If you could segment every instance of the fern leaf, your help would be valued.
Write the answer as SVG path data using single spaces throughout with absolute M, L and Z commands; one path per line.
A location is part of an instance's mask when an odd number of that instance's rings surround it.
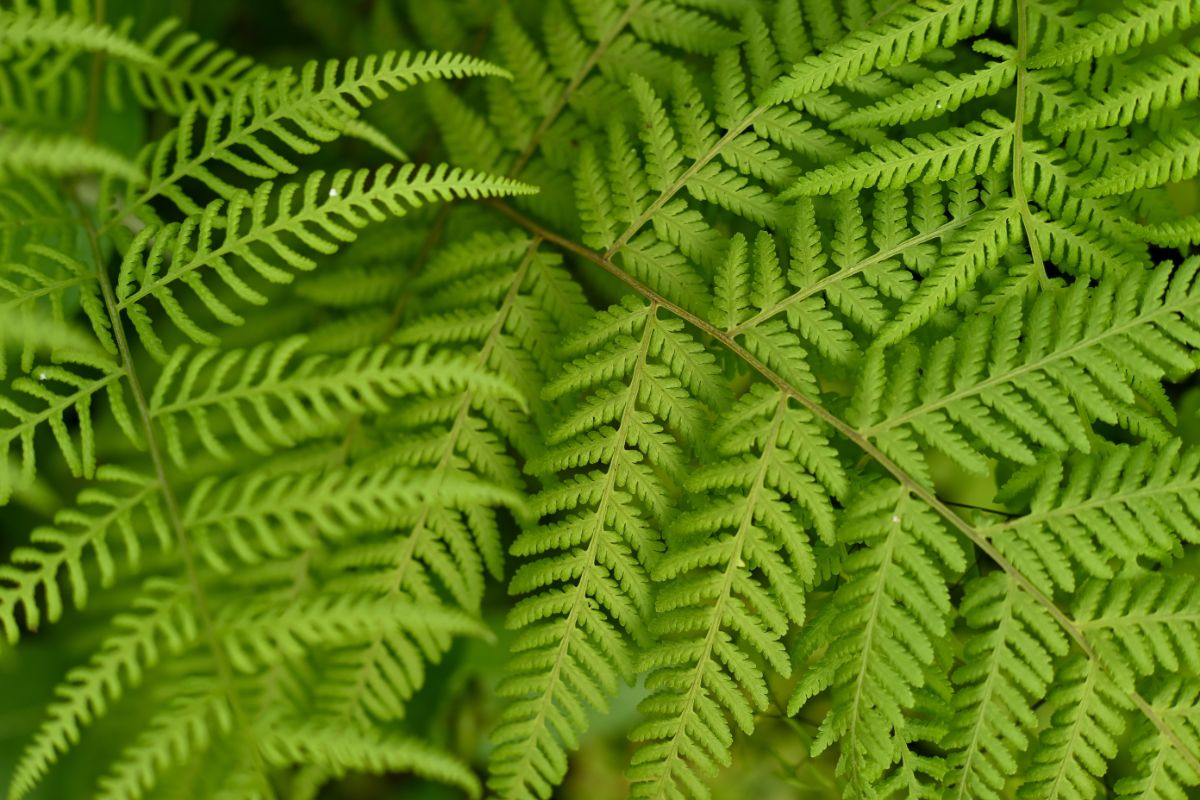
M 291 158 L 316 152 L 322 145 L 343 134 L 364 110 L 391 92 L 399 92 L 424 81 L 471 76 L 506 76 L 504 70 L 473 57 L 455 54 L 391 52 L 362 59 L 308 63 L 297 76 L 288 71 L 249 76 L 238 81 L 236 90 L 208 105 L 201 101 L 179 108 L 181 119 L 178 127 L 142 150 L 137 161 L 148 177 L 129 187 L 121 213 L 125 217 L 136 214 L 152 217 L 146 207 L 154 198 L 165 197 L 188 214 L 200 213 L 205 203 L 194 198 L 200 189 L 230 200 L 238 191 L 223 175 L 225 165 L 259 180 L 269 180 L 298 171 Z M 156 90 L 161 94 L 193 90 L 175 88 Z M 226 61 L 219 54 L 209 61 L 221 66 Z
M 1169 736 L 1146 719 L 1140 722 L 1134 730 L 1133 758 L 1135 763 L 1134 773 L 1117 781 L 1114 787 L 1118 798 L 1164 798 L 1186 796 L 1200 786 L 1200 774 L 1179 752 L 1180 745 L 1191 753 L 1200 752 L 1200 737 L 1196 733 L 1200 718 L 1200 689 L 1194 678 L 1169 680 L 1157 690 L 1151 700 L 1151 706 L 1169 729 Z
M 1170 31 L 1190 27 L 1200 16 L 1200 9 L 1193 0 L 1126 0 L 1123 8 L 1115 12 L 1101 14 L 1096 20 L 1073 35 L 1059 46 L 1030 60 L 1033 67 L 1059 66 L 1122 53 L 1133 47 L 1153 43 Z
M 596 317 L 566 348 L 573 360 L 548 390 L 550 397 L 576 396 L 576 407 L 557 424 L 550 449 L 531 465 L 537 472 L 569 474 L 534 500 L 534 511 L 543 524 L 521 534 L 512 547 L 515 555 L 536 557 L 516 570 L 509 587 L 514 594 L 527 594 L 513 609 L 509 623 L 520 630 L 502 692 L 512 699 L 495 734 L 489 786 L 502 797 L 545 797 L 566 771 L 566 750 L 573 749 L 587 722 L 585 706 L 603 709 L 620 680 L 634 673 L 629 639 L 644 641 L 650 597 L 647 565 L 660 546 L 658 529 L 670 507 L 668 496 L 682 466 L 682 445 L 698 435 L 706 404 L 720 403 L 719 381 L 712 358 L 673 321 L 659 319 L 657 308 L 631 300 Z
M 821 652 L 794 690 L 788 709 L 793 714 L 818 692 L 831 687 L 834 701 L 811 745 L 814 756 L 836 742 L 842 742 L 837 775 L 854 790 L 864 791 L 885 776 L 921 729 L 905 713 L 914 707 L 935 658 L 936 643 L 945 635 L 952 610 L 946 581 L 966 567 L 965 557 L 951 534 L 931 512 L 895 483 L 881 482 L 862 490 L 841 522 L 838 539 L 853 549 L 843 562 L 846 577 L 822 615 L 803 630 L 798 650 L 802 659 Z
M 154 64 L 153 69 L 132 63 L 127 70 L 130 85 L 139 101 L 147 107 L 160 108 L 177 116 L 193 103 L 208 113 L 223 98 L 236 92 L 239 87 L 265 70 L 250 58 L 234 53 L 189 31 L 181 31 L 181 22 L 175 18 L 169 18 L 156 25 L 140 44 Z
M 475 198 L 529 191 L 523 184 L 449 168 L 405 165 L 397 169 L 387 166 L 375 171 L 341 171 L 331 176 L 316 172 L 301 185 L 263 183 L 252 196 L 240 193 L 227 203 L 218 200 L 180 225 L 145 228 L 125 255 L 117 285 L 118 308 L 129 316 L 144 343 L 161 357 L 166 356 L 141 303 L 153 296 L 178 328 L 195 341 L 212 345 L 214 337 L 198 325 L 184 309 L 175 294 L 173 284 L 181 280 L 219 321 L 238 325 L 243 320 L 204 283 L 205 271 L 211 270 L 225 287 L 245 302 L 262 304 L 266 297 L 232 269 L 230 261 L 246 263 L 250 276 L 272 284 L 291 282 L 294 271 L 311 271 L 317 264 L 307 253 L 329 254 L 356 238 L 358 229 L 391 216 L 402 216 L 427 203 L 465 197 Z M 170 262 L 165 272 L 159 270 L 169 255 Z
M 1136 150 L 1086 186 L 1084 190 L 1087 195 L 1095 197 L 1104 197 L 1116 194 L 1126 194 L 1138 189 L 1160 186 L 1166 183 L 1183 181 L 1200 173 L 1200 137 L 1184 127 L 1170 133 L 1147 146 Z
M 1200 217 L 1191 216 L 1181 219 L 1152 224 L 1139 225 L 1130 223 L 1126 226 L 1126 230 L 1132 235 L 1141 240 L 1164 247 L 1184 247 L 1190 244 L 1200 243 Z
M 865 126 L 880 127 L 906 124 L 919 120 L 932 119 L 957 110 L 961 105 L 981 97 L 993 96 L 1016 81 L 1017 67 L 1013 60 L 994 61 L 981 69 L 961 75 L 941 71 L 913 86 L 896 93 L 868 107 L 853 112 L 835 121 L 834 127 L 844 130 Z
M 1084 584 L 1076 597 L 1074 619 L 1121 685 L 1131 685 L 1138 676 L 1153 674 L 1160 671 L 1171 674 L 1183 671 L 1194 673 L 1200 661 L 1200 607 L 1196 600 L 1196 585 L 1189 577 L 1180 576 L 1142 575 L 1136 581 L 1125 578 L 1102 582 L 1090 581 Z
M 1122 72 L 1118 81 L 1107 89 L 1102 97 L 1091 97 L 1086 102 L 1076 105 L 1071 114 L 1048 128 L 1053 132 L 1073 131 L 1118 125 L 1127 126 L 1136 121 L 1143 121 L 1154 112 L 1175 107 L 1200 95 L 1200 43 L 1193 43 L 1189 46 L 1177 45 L 1168 52 L 1149 59 L 1144 63 L 1136 62 Z
M 177 464 L 187 462 L 179 418 L 187 418 L 206 450 L 217 456 L 228 457 L 229 451 L 212 429 L 211 416 L 219 409 L 228 420 L 239 440 L 252 450 L 264 453 L 293 443 L 297 437 L 320 430 L 320 423 L 337 420 L 340 416 L 387 409 L 386 399 L 410 395 L 432 395 L 468 388 L 483 398 L 519 398 L 516 391 L 492 374 L 463 359 L 417 352 L 408 354 L 385 347 L 357 351 L 336 362 L 321 356 L 310 357 L 294 367 L 290 362 L 307 341 L 305 337 L 295 337 L 278 345 L 261 346 L 250 351 L 205 350 L 195 354 L 181 347 L 166 364 L 151 399 L 150 415 L 166 429 L 166 444 Z
M 854 80 L 875 70 L 916 60 L 927 51 L 940 45 L 948 46 L 963 38 L 981 33 L 991 22 L 997 8 L 990 0 L 921 0 L 897 7 L 880 21 L 877 26 L 853 33 L 818 55 L 808 56 L 775 84 L 766 96 L 766 104 L 775 105 L 792 101 L 838 84 Z
M 42 528 L 34 532 L 30 546 L 16 549 L 0 571 L 0 621 L 10 644 L 16 643 L 22 629 L 17 614 L 23 613 L 24 629 L 38 631 L 43 615 L 50 622 L 58 621 L 63 611 L 63 593 L 60 583 L 64 573 L 76 607 L 85 606 L 89 596 L 89 570 L 85 569 L 84 558 L 90 550 L 98 565 L 102 586 L 111 585 L 116 572 L 116 563 L 109 540 L 118 533 L 127 559 L 135 567 L 139 562 L 146 533 L 141 531 L 142 519 L 150 523 L 146 526 L 164 550 L 174 544 L 159 501 L 159 487 L 145 477 L 107 464 L 97 471 L 97 479 L 114 484 L 112 490 L 93 486 L 80 493 L 77 508 L 62 511 L 57 515 L 54 527 Z M 43 597 L 44 611 L 38 600 L 39 593 Z
M 507 505 L 519 508 L 523 502 L 514 492 L 471 478 L 430 478 L 403 468 L 370 471 L 348 468 L 331 471 L 317 469 L 289 475 L 255 474 L 224 482 L 209 478 L 193 489 L 182 515 L 202 556 L 219 572 L 230 571 L 229 557 L 248 564 L 260 563 L 265 557 L 280 557 L 291 551 L 311 548 L 318 542 L 317 536 L 333 540 L 370 525 L 378 527 L 435 492 L 446 505 Z
M 156 666 L 164 654 L 177 655 L 197 637 L 198 626 L 187 592 L 169 582 L 152 581 L 135 604 L 135 614 L 118 614 L 113 621 L 115 632 L 109 635 L 87 664 L 71 669 L 56 690 L 56 699 L 49 707 L 47 717 L 21 755 L 14 770 L 9 789 L 9 800 L 19 800 L 30 793 L 60 755 L 79 739 L 81 729 L 106 713 L 110 705 L 131 688 L 140 684 L 146 672 Z
M 39 405 L 35 411 L 4 395 L 0 395 L 0 413 L 7 422 L 0 429 L 0 457 L 8 457 L 16 445 L 21 450 L 23 479 L 28 480 L 36 471 L 36 433 L 48 427 L 61 454 L 72 474 L 88 478 L 95 476 L 97 461 L 92 401 L 103 392 L 115 415 L 119 417 L 125 430 L 130 431 L 132 427 L 126 408 L 121 370 L 102 358 L 103 369 L 94 371 L 51 365 L 35 365 L 31 375 L 20 377 L 11 382 L 10 387 Z M 6 501 L 14 479 L 0 466 L 0 501 Z M 79 422 L 77 431 L 67 424 L 67 415 L 77 415 Z
M 1046 800 L 1090 800 L 1103 790 L 1099 780 L 1106 773 L 1107 763 L 1119 750 L 1119 741 L 1127 726 L 1125 715 L 1130 706 L 1126 695 L 1097 660 L 1076 656 L 1058 671 L 1057 679 L 1047 698 L 1049 725 L 1039 735 L 1027 781 L 1020 787 L 1018 795 L 1023 800 L 1042 797 Z
M 56 15 L 25 9 L 0 11 L 0 46 L 8 48 L 23 48 L 43 46 L 65 49 L 78 49 L 102 52 L 114 57 L 153 65 L 158 61 L 149 51 L 107 26 L 71 13 Z
M 789 625 L 803 623 L 806 590 L 816 578 L 816 566 L 806 529 L 812 525 L 826 542 L 832 540 L 832 510 L 825 492 L 844 492 L 846 481 L 836 458 L 808 413 L 789 406 L 787 396 L 758 386 L 731 411 L 713 446 L 728 460 L 695 474 L 687 481 L 697 507 L 675 524 L 666 555 L 655 567 L 658 644 L 647 655 L 649 696 L 641 705 L 650 718 L 631 734 L 641 744 L 630 769 L 636 797 L 706 796 L 701 776 L 714 773 L 716 764 L 729 764 L 732 735 L 725 717 L 732 717 L 746 734 L 754 729 L 754 714 L 768 705 L 768 688 L 753 658 L 761 657 L 785 677 L 792 667 L 780 640 Z M 793 497 L 803 509 L 798 515 L 783 499 Z
M 487 630 L 470 616 L 454 610 L 426 604 L 416 604 L 362 592 L 331 592 L 278 601 L 274 600 L 237 604 L 215 620 L 222 633 L 222 643 L 229 651 L 231 666 L 249 674 L 262 664 L 285 658 L 298 658 L 312 650 L 354 643 L 368 637 L 386 633 L 436 631 L 440 634 L 487 636 Z
M 276 765 L 319 764 L 340 773 L 349 771 L 398 772 L 411 773 L 462 789 L 472 797 L 480 797 L 479 780 L 466 764 L 418 740 L 393 736 L 383 739 L 360 730 L 326 721 L 296 722 L 283 720 L 263 733 L 261 740 L 264 756 L 268 762 Z
M 917 438 L 944 453 L 969 470 L 983 470 L 982 453 L 987 451 L 1019 463 L 1033 463 L 1031 444 L 1061 451 L 1071 448 L 1088 453 L 1090 445 L 1081 408 L 1091 417 L 1127 427 L 1150 440 L 1163 437 L 1161 423 L 1134 406 L 1135 396 L 1126 381 L 1139 374 L 1154 382 L 1175 370 L 1191 371 L 1183 346 L 1194 337 L 1189 321 L 1195 296 L 1191 285 L 1198 262 L 1192 262 L 1173 275 L 1170 264 L 1102 283 L 1090 292 L 1084 283 L 1040 295 L 1027 312 L 1021 302 L 1012 302 L 994 317 L 975 317 L 955 339 L 944 339 L 932 348 L 919 381 L 912 371 L 920 358 L 911 346 L 902 351 L 896 380 L 883 395 L 884 384 L 868 380 L 859 393 L 860 430 L 916 474 L 926 474 L 915 452 Z M 881 351 L 868 358 L 868 370 L 880 369 Z
M 158 713 L 152 716 L 142 733 L 120 754 L 110 770 L 99 782 L 94 796 L 106 800 L 137 800 L 153 789 L 167 769 L 185 762 L 209 749 L 215 738 L 229 734 L 234 724 L 233 711 L 211 679 L 190 676 L 178 682 Z
M 1027 513 L 1005 522 L 979 528 L 1039 589 L 1051 596 L 1057 587 L 1068 592 L 1076 591 L 1078 573 L 1104 580 L 1115 578 L 1114 565 L 1133 562 L 1140 557 L 1161 561 L 1168 559 L 1182 541 L 1189 542 L 1200 537 L 1200 524 L 1191 514 L 1200 490 L 1196 475 L 1200 462 L 1200 455 L 1173 445 L 1160 449 L 1144 444 L 1134 448 L 1121 447 L 1064 462 L 1055 459 L 1013 482 L 1016 487 L 1032 476 L 1039 482 Z
M 44 176 L 61 177 L 87 173 L 94 173 L 133 182 L 142 180 L 141 170 L 126 158 L 108 148 L 71 135 L 49 136 L 34 136 L 27 132 L 11 129 L 0 131 L 0 176 L 8 180 L 22 176 Z
M 918 288 L 904 303 L 879 336 L 882 342 L 896 343 L 924 324 L 937 312 L 950 305 L 977 282 L 982 274 L 996 266 L 1020 233 L 1020 217 L 1017 204 L 1009 198 L 1002 198 L 993 206 L 978 213 L 965 225 L 946 238 L 943 253 L 935 270 L 923 278 Z
M 951 750 L 948 784 L 952 798 L 1002 798 L 1006 782 L 1016 771 L 1019 754 L 1026 750 L 1040 723 L 1031 705 L 1046 693 L 1055 680 L 1055 659 L 1068 653 L 1068 641 L 1053 618 L 1006 574 L 998 572 L 969 582 L 960 612 L 967 625 L 973 629 L 962 658 L 964 663 L 955 672 L 955 723 L 944 744 Z
M 963 127 L 907 139 L 900 143 L 887 142 L 872 150 L 807 174 L 781 195 L 781 199 L 787 200 L 802 196 L 862 189 L 866 187 L 891 188 L 919 181 L 927 182 L 944 181 L 965 172 L 982 172 L 1003 167 L 1010 159 L 1012 144 L 1012 122 L 994 112 L 985 111 L 981 121 L 970 123 Z

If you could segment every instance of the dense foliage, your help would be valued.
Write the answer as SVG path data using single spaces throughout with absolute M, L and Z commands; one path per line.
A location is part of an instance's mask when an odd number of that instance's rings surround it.
M 444 0 L 221 0 L 0 0 L 0 765 L 9 798 L 105 798 L 570 797 L 1187 798 L 1200 790 L 1200 400 L 1189 379 L 1200 363 L 1200 204 L 1200 4 L 1194 0 Z

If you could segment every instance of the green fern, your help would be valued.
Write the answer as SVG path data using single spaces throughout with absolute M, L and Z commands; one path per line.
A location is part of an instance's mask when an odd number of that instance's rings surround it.
M 10 798 L 59 797 L 304 800 L 373 791 L 549 800 L 550 796 L 946 798 L 1183 798 L 1200 787 L 1200 621 L 1193 565 L 1200 524 L 1195 375 L 1200 345 L 1196 208 L 1199 8 L 1190 0 L 1071 3 L 1047 0 L 533 0 L 195 6 L 184 21 L 121 2 L 14 0 L 0 11 L 0 523 L 0 621 L 6 645 L 0 759 Z

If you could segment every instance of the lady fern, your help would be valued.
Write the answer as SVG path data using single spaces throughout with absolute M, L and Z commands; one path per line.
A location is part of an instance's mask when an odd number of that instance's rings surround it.
M 0 575 L 6 724 L 0 758 L 10 797 L 312 798 L 440 791 L 507 798 L 776 796 L 871 798 L 1170 798 L 1200 792 L 1200 618 L 1193 564 L 1200 535 L 1200 467 L 1192 376 L 1200 362 L 1196 121 L 1198 12 L 1191 0 L 1065 3 L 1054 0 L 518 0 L 341 4 L 288 0 L 177 19 L 125 0 L 9 0 L 0 17 L 0 527 L 8 535 Z

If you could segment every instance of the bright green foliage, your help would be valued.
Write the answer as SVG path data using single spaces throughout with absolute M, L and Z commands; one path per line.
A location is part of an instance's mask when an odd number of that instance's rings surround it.
M 711 446 L 723 459 L 692 475 L 687 482 L 692 508 L 669 529 L 668 555 L 655 567 L 655 579 L 670 586 L 658 594 L 654 627 L 661 641 L 643 660 L 652 669 L 646 683 L 652 694 L 641 706 L 651 718 L 632 733 L 633 740 L 647 742 L 634 757 L 635 797 L 706 795 L 702 778 L 714 775 L 718 764 L 728 765 L 732 733 L 725 722 L 711 724 L 729 714 L 746 734 L 754 731 L 754 714 L 769 706 L 769 690 L 752 657 L 760 656 L 782 675 L 790 674 L 790 659 L 780 640 L 790 625 L 805 619 L 805 595 L 818 576 L 812 540 L 833 540 L 833 513 L 828 494 L 844 495 L 847 484 L 840 465 L 810 413 L 792 406 L 779 391 L 751 391 L 725 415 Z M 791 508 L 784 498 L 789 496 L 799 508 Z
M 11 800 L 59 797 L 313 800 L 370 793 L 423 796 L 704 798 L 754 796 L 1008 800 L 1190 797 L 1200 791 L 1200 467 L 1194 374 L 1200 362 L 1200 218 L 1193 199 L 1200 170 L 1200 6 L 1193 0 L 573 0 L 191 3 L 11 0 L 0 11 L 0 621 L 3 631 L 0 760 Z
M 633 676 L 635 660 L 631 648 L 645 644 L 651 599 L 648 566 L 661 546 L 661 533 L 691 445 L 699 440 L 704 412 L 720 403 L 719 379 L 712 358 L 686 333 L 680 320 L 660 320 L 658 306 L 629 301 L 599 315 L 564 347 L 564 373 L 546 387 L 549 399 L 578 394 L 550 429 L 548 450 L 532 461 L 529 469 L 541 475 L 563 474 L 532 501 L 531 511 L 541 522 L 515 539 L 512 554 L 536 558 L 518 568 L 509 585 L 513 594 L 531 594 L 514 605 L 508 623 L 520 630 L 510 675 L 499 691 L 515 698 L 496 732 L 492 789 L 509 796 L 539 796 L 566 772 L 563 744 L 573 747 L 586 723 L 586 704 L 603 709 L 620 679 Z
M 844 546 L 857 546 L 844 563 L 846 578 L 822 613 L 813 618 L 800 641 L 798 654 L 802 659 L 825 648 L 795 688 L 788 709 L 793 714 L 819 692 L 831 689 L 834 706 L 823 722 L 812 747 L 816 753 L 838 741 L 842 747 L 838 773 L 853 792 L 866 793 L 876 784 L 885 792 L 905 795 L 902 787 L 919 782 L 919 773 L 941 780 L 946 767 L 938 760 L 911 752 L 907 745 L 921 739 L 936 741 L 944 734 L 934 723 L 904 714 L 919 703 L 922 692 L 936 691 L 927 674 L 935 666 L 952 611 L 947 582 L 965 568 L 964 552 L 934 514 L 899 486 L 885 480 L 861 491 L 842 521 L 839 537 Z

